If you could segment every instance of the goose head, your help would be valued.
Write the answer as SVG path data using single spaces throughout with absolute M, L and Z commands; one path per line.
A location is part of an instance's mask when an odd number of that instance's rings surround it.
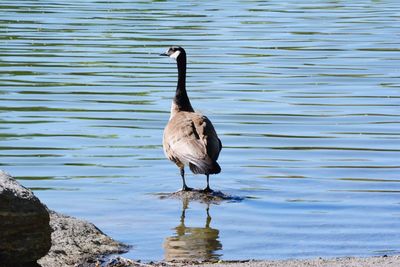
M 178 46 L 172 46 L 164 53 L 160 54 L 160 56 L 167 56 L 176 60 L 177 60 L 180 55 L 185 54 L 185 50 L 182 47 Z

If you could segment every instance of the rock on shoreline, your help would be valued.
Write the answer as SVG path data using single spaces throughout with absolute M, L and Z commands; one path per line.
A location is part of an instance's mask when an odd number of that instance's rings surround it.
M 0 266 L 34 265 L 36 261 L 47 253 L 51 245 L 51 229 L 49 225 L 49 215 L 47 209 L 33 193 L 28 189 L 22 186 L 7 173 L 0 171 Z
M 128 246 L 122 243 L 116 241 L 106 235 L 97 228 L 94 224 L 68 216 L 52 211 L 50 211 L 50 224 L 53 230 L 51 237 L 52 241 L 52 246 L 48 254 L 37 262 L 43 267 L 64 266 L 62 267 L 74 266 L 79 263 L 86 262 L 95 262 L 98 256 L 116 253 L 122 253 L 127 251 Z
M 95 262 L 97 257 L 114 253 L 121 253 L 127 250 L 128 246 L 122 243 L 116 241 L 101 232 L 96 226 L 91 223 L 58 213 L 47 209 L 31 191 L 19 184 L 16 180 L 6 173 L 0 170 L 0 266 L 24 267 L 31 266 L 38 266 L 38 262 L 43 267 L 65 267 L 74 266 L 83 262 Z

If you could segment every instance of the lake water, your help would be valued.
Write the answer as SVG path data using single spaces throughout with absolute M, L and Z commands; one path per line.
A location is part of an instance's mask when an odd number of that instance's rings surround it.
M 30 188 L 52 209 L 91 221 L 114 238 L 133 246 L 126 256 L 147 261 L 196 256 L 201 259 L 269 259 L 400 254 L 400 5 L 398 1 L 184 1 L 72 0 L 64 1 L 36 0 L 18 1 L 1 0 L 0 8 L 0 168 L 17 177 L 22 184 Z M 224 145 L 220 158 L 222 173 L 211 177 L 211 187 L 229 194 L 246 198 L 242 201 L 216 204 L 159 199 L 158 194 L 177 191 L 181 185 L 178 169 L 164 157 L 161 144 L 163 129 L 169 117 L 170 104 L 176 85 L 176 65 L 171 59 L 157 56 L 171 45 L 182 45 L 188 52 L 188 90 L 194 107 L 207 115 L 213 122 Z M 187 174 L 188 185 L 200 188 L 205 186 L 205 177 Z

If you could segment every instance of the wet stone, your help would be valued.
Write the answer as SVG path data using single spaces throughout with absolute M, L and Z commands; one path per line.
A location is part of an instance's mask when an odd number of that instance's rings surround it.
M 204 203 L 214 204 L 218 204 L 225 201 L 228 202 L 239 202 L 245 199 L 245 197 L 231 195 L 220 191 L 205 192 L 204 190 L 194 189 L 188 191 L 183 191 L 181 190 L 176 192 L 170 193 L 162 193 L 158 194 L 161 199 L 179 199 L 183 200 L 184 199 L 190 201 L 196 201 Z

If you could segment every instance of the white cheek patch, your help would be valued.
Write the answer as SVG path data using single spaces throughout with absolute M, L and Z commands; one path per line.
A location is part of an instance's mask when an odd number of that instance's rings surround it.
M 170 58 L 177 59 L 177 58 L 180 54 L 181 53 L 179 50 L 170 55 Z

